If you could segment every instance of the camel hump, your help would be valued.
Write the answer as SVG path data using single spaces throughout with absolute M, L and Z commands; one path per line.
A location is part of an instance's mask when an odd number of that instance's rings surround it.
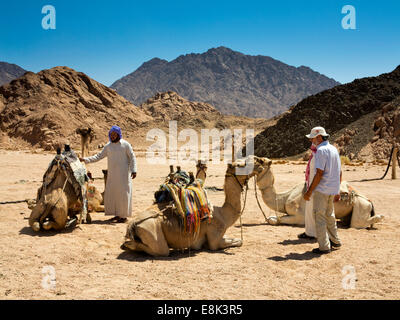
M 349 185 L 347 181 L 342 181 L 340 185 L 340 194 L 345 193 L 347 194 L 351 192 L 349 188 L 349 187 L 352 188 Z

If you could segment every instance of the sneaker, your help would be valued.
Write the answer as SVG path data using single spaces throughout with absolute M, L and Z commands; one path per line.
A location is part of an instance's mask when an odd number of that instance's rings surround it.
M 304 232 L 304 233 L 299 234 L 298 237 L 300 239 L 306 239 L 313 240 L 317 238 L 310 236 L 309 236 Z
M 340 248 L 341 246 L 340 242 L 339 244 L 337 244 L 330 240 L 330 244 L 332 248 Z
M 316 248 L 312 250 L 312 253 L 319 254 L 326 254 L 331 252 L 330 248 L 329 250 L 321 250 L 318 248 Z

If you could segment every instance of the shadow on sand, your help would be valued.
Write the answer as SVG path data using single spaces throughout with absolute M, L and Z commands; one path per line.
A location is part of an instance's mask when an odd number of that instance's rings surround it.
M 36 237 L 49 237 L 54 236 L 60 234 L 65 234 L 70 233 L 76 229 L 76 227 L 72 227 L 66 228 L 62 230 L 58 231 L 52 230 L 47 231 L 43 230 L 37 231 L 39 232 L 34 231 L 31 227 L 27 226 L 25 227 L 23 227 L 19 232 L 20 235 L 28 235 Z
M 311 260 L 315 258 L 319 258 L 321 256 L 318 254 L 316 254 L 311 251 L 308 251 L 300 254 L 298 253 L 290 253 L 284 256 L 276 256 L 267 258 L 268 260 L 272 260 L 278 262 L 282 261 L 295 260 L 300 261 Z
M 250 227 L 257 226 L 268 225 L 270 224 L 266 222 L 262 222 L 260 223 L 243 223 L 242 226 L 245 227 Z M 236 228 L 240 228 L 241 227 L 240 224 L 238 225 L 233 226 Z
M 317 242 L 316 239 L 289 239 L 278 242 L 278 244 L 285 245 L 293 245 L 302 244 L 311 243 L 315 243 Z
M 217 254 L 234 255 L 234 253 L 228 252 L 229 248 L 228 248 L 224 250 L 213 251 L 205 249 L 199 250 L 187 250 L 189 249 L 181 250 L 173 250 L 175 249 L 170 250 L 169 256 L 165 257 L 155 257 L 148 254 L 144 252 L 128 251 L 130 250 L 124 251 L 118 255 L 117 259 L 131 261 L 142 262 L 150 260 L 163 261 L 171 261 L 194 257 L 201 252 L 205 252 L 213 254 Z

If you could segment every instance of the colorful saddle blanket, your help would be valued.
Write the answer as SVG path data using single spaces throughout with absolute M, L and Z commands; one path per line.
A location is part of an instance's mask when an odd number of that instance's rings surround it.
M 180 172 L 176 173 L 165 183 L 161 185 L 159 190 L 155 193 L 156 203 L 168 202 L 172 202 L 176 213 L 182 218 L 185 232 L 188 233 L 198 233 L 200 226 L 200 222 L 206 219 L 210 220 L 212 216 L 212 206 L 208 199 L 206 191 L 203 189 L 201 180 L 196 180 L 190 183 L 190 177 L 183 171 Z

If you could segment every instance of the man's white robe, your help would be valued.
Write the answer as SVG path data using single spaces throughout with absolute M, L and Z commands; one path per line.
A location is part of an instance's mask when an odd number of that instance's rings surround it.
M 131 173 L 137 173 L 136 158 L 130 143 L 122 139 L 116 143 L 109 142 L 104 147 L 100 153 L 91 157 L 84 158 L 85 163 L 93 163 L 107 157 L 108 169 L 107 181 L 104 196 L 104 200 L 105 214 L 108 215 L 118 216 L 122 218 L 130 217 L 132 214 L 132 184 Z
M 316 237 L 316 231 L 315 222 L 313 214 L 313 195 L 312 195 L 309 201 L 306 201 L 305 208 L 305 232 L 308 236 L 315 237 Z M 315 175 L 315 155 L 314 155 L 310 163 L 309 184 L 311 185 Z

